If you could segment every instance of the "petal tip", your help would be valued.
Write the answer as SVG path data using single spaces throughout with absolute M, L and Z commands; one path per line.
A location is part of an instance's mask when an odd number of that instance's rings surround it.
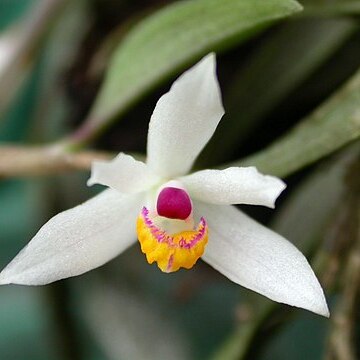
M 310 281 L 312 290 L 308 291 L 307 296 L 306 294 L 307 303 L 302 302 L 298 307 L 303 308 L 310 311 L 314 313 L 328 318 L 330 317 L 330 313 L 325 295 L 321 285 L 313 271 L 311 271 L 313 276 L 312 279 L 312 285 Z
M 217 73 L 217 63 L 216 56 L 215 52 L 210 52 L 201 59 L 190 71 L 195 68 L 202 69 L 201 71 L 205 71 L 203 72 L 206 73 L 212 74 L 212 82 L 214 83 L 217 90 L 218 98 L 219 99 L 218 110 L 219 114 L 218 115 L 220 120 L 225 113 L 225 110 L 222 101 L 222 99 L 220 87 L 218 80 Z
M 212 72 L 213 76 L 213 80 L 217 90 L 219 102 L 218 107 L 219 114 L 218 115 L 220 119 L 224 116 L 225 112 L 225 111 L 222 100 L 221 91 L 217 75 L 217 63 L 216 56 L 215 52 L 211 52 L 206 55 L 203 58 L 200 62 L 204 67 L 208 67 L 209 68 L 208 72 Z
M 323 311 L 318 314 L 321 315 L 327 318 L 330 318 L 330 312 L 327 306 L 326 304 L 326 307 Z
M 86 183 L 87 186 L 92 186 L 98 183 L 98 179 L 96 178 L 96 174 L 98 169 L 97 169 L 99 165 L 100 161 L 96 161 L 96 160 L 92 162 L 91 167 L 91 173 L 89 178 Z
M 93 178 L 92 176 L 87 180 L 86 185 L 89 187 L 93 186 L 96 182 Z
M 281 194 L 286 188 L 287 186 L 285 182 L 278 178 L 275 178 L 277 182 L 277 186 L 274 186 L 273 195 L 272 193 L 271 199 L 269 205 L 270 208 L 275 209 L 276 205 L 276 201 Z
M 323 294 L 321 304 L 319 304 L 319 305 L 316 309 L 312 310 L 313 312 L 317 314 L 325 317 L 328 318 L 330 317 L 330 312 L 324 295 Z
M 11 280 L 7 279 L 9 278 L 5 276 L 7 275 L 3 273 L 5 272 L 1 272 L 0 275 L 0 285 L 6 285 L 11 284 Z
M 215 68 L 216 64 L 216 56 L 215 52 L 211 52 L 202 57 L 202 59 L 198 62 L 201 63 L 206 63 L 206 62 L 210 63 L 214 65 Z

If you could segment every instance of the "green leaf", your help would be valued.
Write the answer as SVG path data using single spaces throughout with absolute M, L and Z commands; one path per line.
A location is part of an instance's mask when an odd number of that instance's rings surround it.
M 301 10 L 301 6 L 295 0 L 221 0 L 194 0 L 177 2 L 157 12 L 153 15 L 138 23 L 123 41 L 115 52 L 98 97 L 90 114 L 86 126 L 100 128 L 108 125 L 109 120 L 120 114 L 147 92 L 159 84 L 188 66 L 210 51 L 221 51 L 241 42 L 268 26 L 276 20 L 283 18 Z
M 305 80 L 330 57 L 332 56 L 357 28 L 356 22 L 349 19 L 300 19 L 286 24 L 278 29 L 257 48 L 234 77 L 233 81 L 224 96 L 226 113 L 213 137 L 199 160 L 199 164 L 207 166 L 217 164 L 231 156 L 250 132 L 258 126 L 268 113 Z
M 330 224 L 336 216 L 340 205 L 343 202 L 346 191 L 346 183 L 344 180 L 352 163 L 354 163 L 360 152 L 360 144 L 355 144 L 341 151 L 339 155 L 333 158 L 330 162 L 326 162 L 323 166 L 318 167 L 298 185 L 296 189 L 287 196 L 285 201 L 277 212 L 275 217 L 271 224 L 271 228 L 288 239 L 300 249 L 304 253 L 309 255 L 323 238 Z M 303 235 L 306 228 L 306 236 Z
M 321 0 L 303 0 L 302 2 L 304 6 L 305 10 L 302 14 L 302 16 L 325 16 L 358 15 L 360 12 L 360 0 L 336 0 L 325 2 Z
M 273 144 L 261 151 L 242 160 L 223 166 L 247 166 L 252 165 L 258 167 L 262 172 L 283 177 L 287 176 L 300 169 L 332 153 L 338 149 L 355 140 L 360 137 L 360 69 L 350 80 L 346 85 L 337 92 L 327 101 L 308 117 L 299 123 L 295 128 Z

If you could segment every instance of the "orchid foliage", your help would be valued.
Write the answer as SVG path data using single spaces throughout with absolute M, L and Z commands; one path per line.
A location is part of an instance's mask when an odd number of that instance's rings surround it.
M 201 258 L 232 281 L 266 296 L 272 300 L 303 308 L 325 316 L 329 314 L 323 291 L 306 259 L 289 241 L 253 220 L 231 205 L 238 204 L 260 205 L 274 208 L 276 199 L 285 187 L 284 182 L 276 177 L 260 174 L 255 167 L 233 167 L 222 170 L 203 170 L 188 174 L 196 158 L 214 133 L 224 113 L 219 86 L 217 81 L 215 55 L 210 54 L 176 80 L 169 91 L 158 100 L 149 124 L 146 164 L 122 153 L 111 161 L 97 161 L 93 163 L 92 172 L 88 184 L 101 184 L 110 188 L 83 204 L 59 214 L 43 226 L 31 241 L 0 274 L 0 284 L 43 285 L 57 280 L 81 274 L 102 265 L 121 253 L 136 242 L 136 233 L 143 253 L 149 263 L 155 262 L 163 272 L 172 272 L 182 268 L 190 269 Z

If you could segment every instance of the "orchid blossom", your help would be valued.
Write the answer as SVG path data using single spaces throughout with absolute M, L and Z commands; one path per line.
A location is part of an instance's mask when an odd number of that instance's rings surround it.
M 255 167 L 233 167 L 223 170 L 203 170 L 187 175 L 198 155 L 213 134 L 224 113 L 219 86 L 216 76 L 215 54 L 209 54 L 175 81 L 169 92 L 162 96 L 157 103 L 149 124 L 146 164 L 122 153 L 111 161 L 94 161 L 88 185 L 101 184 L 110 188 L 79 206 L 56 215 L 43 226 L 31 241 L 0 274 L 0 284 L 10 284 L 42 285 L 61 279 L 81 274 L 102 265 L 121 253 L 136 242 L 135 229 L 143 252 L 149 263 L 156 262 L 161 271 L 170 272 L 183 268 L 190 269 L 200 258 L 234 282 L 268 297 L 275 301 L 303 308 L 325 316 L 329 314 L 323 291 L 307 260 L 289 241 L 250 218 L 232 205 L 239 204 L 261 205 L 273 208 L 276 199 L 285 187 L 284 182 L 276 177 L 260 174 Z

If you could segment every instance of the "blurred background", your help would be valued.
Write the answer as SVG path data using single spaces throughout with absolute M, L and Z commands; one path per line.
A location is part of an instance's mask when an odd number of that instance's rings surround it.
M 303 11 L 294 0 L 190 0 L 186 1 L 144 0 L 0 0 L 0 267 L 4 267 L 31 238 L 45 221 L 55 214 L 78 204 L 102 190 L 85 187 L 91 160 L 124 151 L 142 155 L 145 151 L 148 122 L 156 102 L 180 73 L 210 51 L 217 52 L 218 72 L 226 113 L 215 135 L 198 160 L 196 167 L 221 167 L 225 163 L 257 165 L 263 172 L 283 177 L 289 186 L 278 202 L 276 211 L 257 207 L 240 206 L 249 214 L 294 242 L 308 257 L 325 290 L 332 315 L 329 320 L 308 312 L 272 302 L 232 283 L 201 261 L 190 271 L 164 274 L 147 264 L 137 244 L 106 265 L 87 274 L 42 287 L 4 286 L 0 288 L 0 359 L 22 360 L 99 359 L 241 359 L 275 360 L 302 359 L 350 360 L 360 358 L 360 262 L 359 209 L 360 61 L 359 0 L 303 0 Z M 49 160 L 46 148 L 57 144 L 63 153 L 75 159 L 69 163 L 61 158 Z

